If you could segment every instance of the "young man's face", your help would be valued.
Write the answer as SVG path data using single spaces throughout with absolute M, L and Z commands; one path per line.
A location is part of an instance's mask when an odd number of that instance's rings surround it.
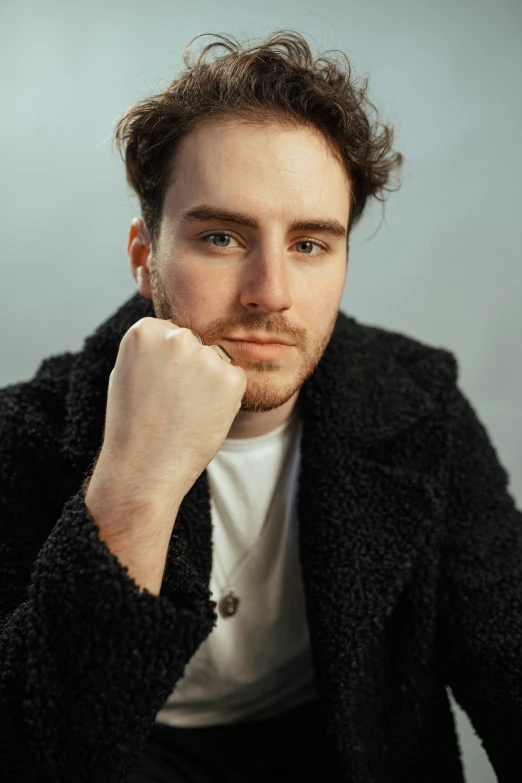
M 155 252 L 148 252 L 149 238 L 142 221 L 133 226 L 129 243 L 132 270 L 141 294 L 153 300 L 156 316 L 197 331 L 207 345 L 221 343 L 247 373 L 248 383 L 240 410 L 258 412 L 276 409 L 296 395 L 321 358 L 334 328 L 347 270 L 347 228 L 350 206 L 350 185 L 345 172 L 321 135 L 306 128 L 286 129 L 275 123 L 257 124 L 228 119 L 203 122 L 184 138 L 177 160 L 175 180 L 166 193 L 160 233 Z M 294 344 L 278 350 L 244 349 L 227 338 L 251 335 L 278 335 Z M 316 226 L 294 227 L 296 222 L 312 223 Z

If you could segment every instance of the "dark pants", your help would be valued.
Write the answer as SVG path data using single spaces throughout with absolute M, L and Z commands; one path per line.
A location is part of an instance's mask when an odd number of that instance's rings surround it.
M 341 779 L 333 766 L 331 749 L 327 744 L 317 705 L 308 704 L 266 721 L 246 722 L 201 728 L 180 728 L 159 724 L 155 724 L 134 770 L 124 783 L 268 783 L 288 783 L 306 780 L 335 782 Z

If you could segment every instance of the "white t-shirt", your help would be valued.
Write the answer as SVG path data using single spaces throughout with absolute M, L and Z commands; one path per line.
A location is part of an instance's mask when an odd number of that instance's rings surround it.
M 156 722 L 182 727 L 215 725 L 244 720 L 268 718 L 284 710 L 316 698 L 298 550 L 296 491 L 300 460 L 301 419 L 297 406 L 290 419 L 268 434 L 248 439 L 227 439 L 207 468 L 210 486 L 214 553 L 210 587 L 213 599 L 217 602 L 230 586 L 229 574 L 240 601 L 236 615 L 223 618 L 219 614 L 217 624 L 189 662 L 182 677 L 156 717 Z M 255 547 L 240 565 L 241 559 L 255 541 Z

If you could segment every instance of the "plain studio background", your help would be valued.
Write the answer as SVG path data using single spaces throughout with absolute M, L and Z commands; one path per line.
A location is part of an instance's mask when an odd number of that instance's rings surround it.
M 370 94 L 385 121 L 396 126 L 396 146 L 405 156 L 401 190 L 390 195 L 381 227 L 382 206 L 372 205 L 352 234 L 350 262 L 341 309 L 365 322 L 402 332 L 455 352 L 460 363 L 460 383 L 485 423 L 511 479 L 511 491 L 522 504 L 522 221 L 520 131 L 522 124 L 522 0 L 394 0 L 308 0 L 265 0 L 262 6 L 237 0 L 182 2 L 171 0 L 91 0 L 88 4 L 63 0 L 2 0 L 0 11 L 0 98 L 2 110 L 0 133 L 2 307 L 0 315 L 0 385 L 30 378 L 44 356 L 81 347 L 84 337 L 136 290 L 125 253 L 129 224 L 139 210 L 125 183 L 124 167 L 111 142 L 113 121 L 130 103 L 165 86 L 180 68 L 182 48 L 198 33 L 219 32 L 255 39 L 283 27 L 303 33 L 315 49 L 341 49 L 348 54 L 358 74 L 370 75 Z M 452 701 L 458 721 L 467 779 L 473 783 L 491 783 L 496 777 L 466 716 Z

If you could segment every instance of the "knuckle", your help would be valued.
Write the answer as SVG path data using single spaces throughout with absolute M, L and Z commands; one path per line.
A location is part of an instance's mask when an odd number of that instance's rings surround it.
M 190 329 L 184 327 L 180 327 L 177 331 L 179 335 L 179 338 L 186 342 L 187 341 L 189 341 L 191 345 L 194 341 L 194 338 Z
M 155 328 L 155 323 L 156 319 L 149 317 L 143 317 L 137 321 L 129 328 L 124 336 L 124 340 L 126 338 L 135 340 L 143 337 L 143 335 L 149 335 Z
M 193 336 L 190 330 L 181 326 L 180 328 L 172 330 L 170 337 L 174 337 L 173 345 L 181 346 L 184 351 L 188 350 L 192 348 L 198 347 L 199 344 L 195 341 Z
M 234 390 L 239 391 L 244 391 L 246 374 L 242 371 L 237 373 L 237 369 L 241 370 L 241 368 L 234 367 L 230 365 L 227 365 L 228 379 L 230 385 Z
M 157 319 L 147 316 L 141 318 L 133 324 L 132 328 L 141 330 L 150 328 L 151 326 L 155 325 Z

